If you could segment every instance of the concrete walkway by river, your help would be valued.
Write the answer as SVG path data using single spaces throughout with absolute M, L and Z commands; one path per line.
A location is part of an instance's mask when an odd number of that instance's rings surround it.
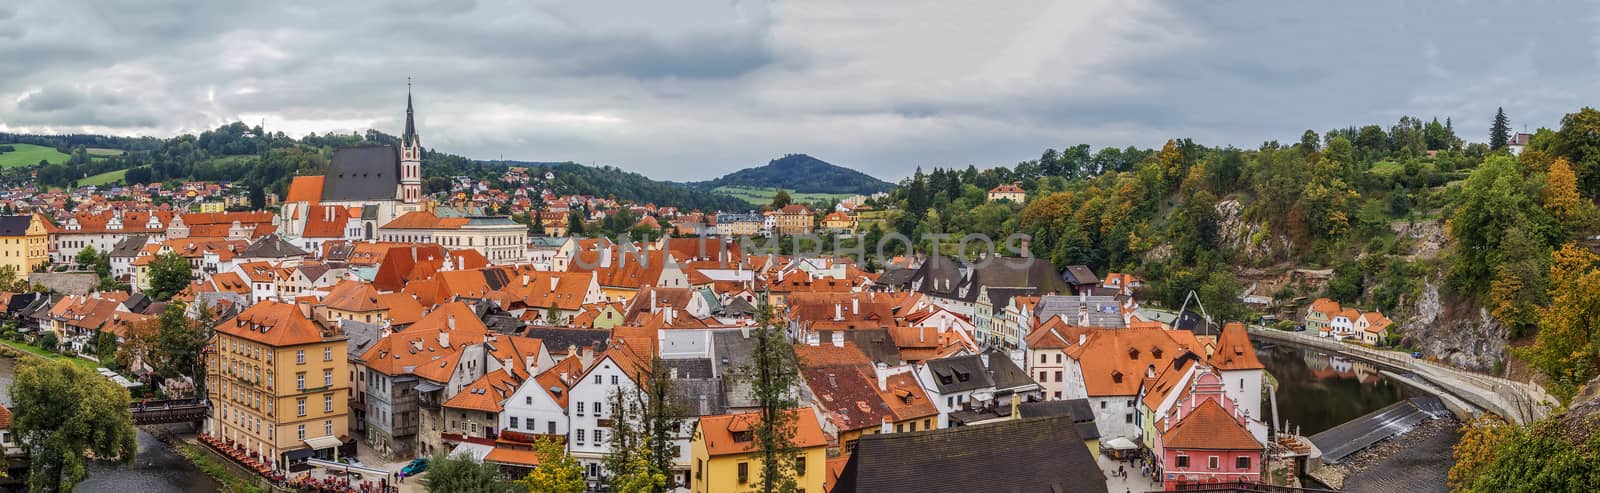
M 1380 350 L 1313 335 L 1307 332 L 1289 332 L 1257 326 L 1248 326 L 1251 337 L 1272 339 L 1315 348 L 1383 366 L 1410 372 L 1462 400 L 1519 424 L 1527 424 L 1543 418 L 1556 406 L 1557 400 L 1538 385 L 1480 374 L 1417 358 L 1401 352 Z
M 1254 338 L 1266 338 L 1318 349 L 1388 367 L 1410 372 L 1441 388 L 1459 398 L 1518 424 L 1525 424 L 1537 421 L 1548 415 L 1558 404 L 1557 400 L 1538 385 L 1475 373 L 1446 365 L 1412 357 L 1404 353 L 1380 350 L 1317 336 L 1309 332 L 1287 332 L 1256 325 L 1247 325 L 1249 334 Z M 1169 321 L 1175 318 L 1174 312 L 1141 307 L 1138 314 L 1152 320 Z

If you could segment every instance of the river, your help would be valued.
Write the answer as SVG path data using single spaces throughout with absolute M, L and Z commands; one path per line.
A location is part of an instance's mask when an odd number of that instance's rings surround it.
M 1372 365 L 1311 349 L 1282 344 L 1256 342 L 1258 357 L 1268 371 L 1278 381 L 1277 406 L 1282 418 L 1274 417 L 1275 423 L 1282 425 L 1284 419 L 1288 420 L 1288 431 L 1311 436 L 1404 399 L 1422 394 L 1415 390 L 1387 379 Z
M 135 461 L 126 465 L 91 462 L 88 468 L 88 475 L 73 491 L 80 493 L 136 493 L 155 492 L 210 493 L 220 491 L 213 480 L 144 430 L 139 430 L 137 437 L 138 449 Z M 0 401 L 10 407 L 9 389 L 12 383 L 15 361 L 0 356 Z M 173 429 L 188 428 L 184 425 L 173 425 Z

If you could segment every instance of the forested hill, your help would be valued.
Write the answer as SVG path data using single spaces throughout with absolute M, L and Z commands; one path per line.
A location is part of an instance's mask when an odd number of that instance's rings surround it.
M 123 183 L 145 183 L 181 180 L 231 181 L 283 195 L 292 176 L 323 173 L 334 148 L 367 143 L 398 145 L 398 137 L 370 129 L 364 133 L 309 135 L 296 140 L 281 133 L 264 134 L 262 129 L 237 122 L 195 135 L 182 135 L 167 139 L 118 137 L 95 135 L 33 135 L 0 133 L 0 144 L 30 144 L 52 148 L 64 157 L 41 164 L 29 162 L 0 169 L 0 184 L 39 183 L 48 186 L 73 187 L 86 177 L 126 169 Z M 649 178 L 613 167 L 592 167 L 571 163 L 529 163 L 509 161 L 482 161 L 427 149 L 422 160 L 426 191 L 431 193 L 449 188 L 447 177 L 466 176 L 496 184 L 509 164 L 551 169 L 556 174 L 551 188 L 558 194 L 594 195 L 628 201 L 703 210 L 744 210 L 749 206 L 743 201 Z
M 1600 257 L 1591 253 L 1600 218 L 1595 201 L 1600 192 L 1600 111 L 1584 108 L 1563 118 L 1558 129 L 1539 129 L 1515 155 L 1504 116 L 1475 115 L 1487 122 L 1494 117 L 1496 132 L 1471 142 L 1456 134 L 1448 119 L 1403 118 L 1396 124 L 1305 131 L 1288 142 L 1271 141 L 1253 149 L 1207 146 L 1185 139 L 1172 139 L 1159 149 L 1092 149 L 1085 145 L 1045 151 L 1041 157 L 1012 167 L 920 170 L 882 203 L 904 213 L 866 227 L 869 240 L 892 229 L 920 240 L 919 250 L 929 251 L 929 238 L 983 234 L 995 239 L 1021 232 L 1032 236 L 1030 251 L 1059 265 L 1087 264 L 1096 272 L 1128 272 L 1145 280 L 1141 299 L 1176 307 L 1192 289 L 1216 320 L 1253 320 L 1264 312 L 1241 301 L 1246 294 L 1275 300 L 1281 316 L 1303 313 L 1304 304 L 1321 295 L 1391 316 L 1405 345 L 1459 365 L 1488 370 L 1512 366 L 1515 357 L 1557 382 L 1553 389 L 1563 397 L 1600 371 L 1600 322 L 1590 315 L 1600 310 Z M 1025 204 L 986 200 L 984 189 L 1018 181 L 1028 193 Z M 1506 339 L 1536 335 L 1533 347 L 1508 351 Z M 1296 269 L 1332 270 L 1330 280 L 1307 281 Z M 952 239 L 940 250 L 955 251 Z
M 893 189 L 894 185 L 861 172 L 829 163 L 805 154 L 790 154 L 771 161 L 765 166 L 746 168 L 709 181 L 691 183 L 695 188 L 712 189 L 725 186 L 740 186 L 760 188 L 779 188 L 804 193 L 835 193 L 868 195 Z
M 507 161 L 506 165 L 530 167 L 530 175 L 541 178 L 545 170 L 552 172 L 554 178 L 549 184 L 552 191 L 562 195 L 571 194 L 607 197 L 641 203 L 651 203 L 705 211 L 741 211 L 749 208 L 749 204 L 742 200 L 721 194 L 710 194 L 684 185 L 654 180 L 637 173 L 609 166 L 594 167 L 573 163 L 538 163 Z

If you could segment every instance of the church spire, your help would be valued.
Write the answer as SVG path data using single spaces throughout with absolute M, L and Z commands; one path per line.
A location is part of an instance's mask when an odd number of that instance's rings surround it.
M 408 147 L 413 145 L 418 140 L 416 134 L 415 128 L 411 89 L 411 78 L 408 76 L 408 86 L 406 116 L 405 129 L 402 139 L 403 144 Z

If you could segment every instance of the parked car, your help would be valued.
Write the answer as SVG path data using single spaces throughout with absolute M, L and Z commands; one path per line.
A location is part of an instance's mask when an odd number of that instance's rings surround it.
M 424 458 L 417 458 L 412 461 L 402 468 L 400 472 L 408 476 L 413 476 L 426 471 L 428 464 L 428 459 Z
M 1411 352 L 1411 356 L 1416 359 L 1420 359 L 1423 358 L 1423 353 L 1419 351 Z
M 366 467 L 358 459 L 351 457 L 345 456 L 347 457 L 340 457 L 338 460 L 339 463 L 352 466 L 361 467 Z

